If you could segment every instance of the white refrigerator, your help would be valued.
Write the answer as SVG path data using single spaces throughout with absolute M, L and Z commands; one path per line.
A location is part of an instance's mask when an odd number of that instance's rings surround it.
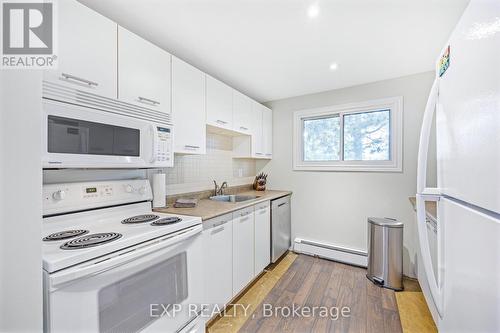
M 427 104 L 421 131 L 418 161 L 417 194 L 417 218 L 419 242 L 418 275 L 427 302 L 440 332 L 500 332 L 500 0 L 472 0 L 442 51 L 437 63 L 436 76 Z M 426 187 L 427 152 L 434 118 L 436 124 L 437 188 Z M 425 201 L 435 201 L 437 205 L 437 232 L 434 241 L 426 226 Z

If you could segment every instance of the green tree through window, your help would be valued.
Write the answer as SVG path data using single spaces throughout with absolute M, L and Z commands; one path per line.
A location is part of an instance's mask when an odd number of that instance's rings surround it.
M 338 114 L 326 117 L 303 119 L 303 157 L 304 161 L 337 161 L 341 160 L 341 151 L 343 151 L 343 160 L 356 161 L 374 160 L 385 161 L 391 159 L 390 144 L 390 110 L 379 110 L 374 111 L 346 114 Z M 343 147 L 341 147 L 341 138 L 343 135 Z M 340 127 L 343 119 L 343 129 Z
M 377 111 L 352 114 L 348 114 L 344 116 L 344 160 L 362 161 L 365 160 L 390 160 L 390 110 Z

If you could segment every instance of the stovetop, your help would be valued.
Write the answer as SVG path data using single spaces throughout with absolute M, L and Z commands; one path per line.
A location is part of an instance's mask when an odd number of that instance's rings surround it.
M 152 213 L 150 202 L 132 204 L 77 213 L 68 214 L 43 218 L 42 235 L 43 268 L 50 273 L 138 244 L 202 223 L 201 218 L 197 217 L 158 213 Z

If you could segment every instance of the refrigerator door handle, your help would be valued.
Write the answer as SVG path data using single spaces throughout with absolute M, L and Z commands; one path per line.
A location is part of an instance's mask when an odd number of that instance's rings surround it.
M 433 118 L 435 111 L 435 109 L 441 107 L 438 104 L 439 84 L 439 80 L 436 78 L 432 86 L 425 110 L 420 135 L 418 156 L 417 175 L 417 193 L 424 194 L 432 194 L 439 195 L 441 191 L 437 188 L 426 188 L 427 171 L 428 151 Z
M 436 277 L 440 278 L 434 271 L 432 263 L 429 241 L 427 230 L 425 203 L 427 201 L 439 201 L 440 197 L 439 196 L 418 194 L 416 195 L 417 225 L 418 235 L 422 261 L 430 292 L 438 313 L 442 317 L 443 314 L 442 309 L 443 298 L 442 289 Z M 440 264 L 440 260 L 438 258 L 438 268 Z M 439 236 L 438 237 L 438 244 L 439 242 Z M 439 229 L 437 234 L 439 235 Z
M 430 188 L 426 187 L 428 150 L 433 118 L 436 108 L 440 107 L 438 104 L 439 80 L 437 77 L 432 86 L 430 94 L 426 106 L 424 114 L 420 137 L 418 156 L 417 175 L 417 193 L 416 197 L 417 225 L 421 255 L 426 278 L 429 286 L 430 292 L 440 316 L 442 316 L 442 292 L 433 269 L 426 224 L 426 216 L 425 201 L 439 201 L 440 197 L 440 192 L 439 188 Z

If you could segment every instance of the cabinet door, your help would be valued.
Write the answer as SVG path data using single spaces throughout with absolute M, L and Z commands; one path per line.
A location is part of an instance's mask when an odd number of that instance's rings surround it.
M 171 57 L 169 53 L 127 30 L 119 26 L 118 29 L 118 74 L 119 82 L 118 97 L 120 100 L 141 106 L 169 113 L 171 105 L 170 101 L 171 89 Z
M 254 277 L 254 216 L 253 207 L 241 210 L 233 213 L 233 296 L 239 293 Z
M 74 0 L 58 1 L 58 28 L 57 37 L 59 42 L 57 54 L 58 58 L 58 69 L 44 71 L 44 79 L 73 88 L 91 92 L 102 96 L 117 99 L 117 25 L 112 21 Z
M 233 89 L 225 84 L 207 75 L 206 77 L 207 109 L 207 124 L 226 129 L 232 130 L 233 126 L 233 112 L 232 108 L 233 102 L 232 103 Z
M 205 93 L 205 74 L 196 68 L 181 60 L 172 56 L 172 114 L 174 125 L 174 152 L 189 154 L 206 154 L 206 134 Z
M 257 275 L 264 270 L 270 262 L 271 245 L 270 234 L 271 230 L 270 219 L 270 201 L 264 203 L 256 205 L 255 208 L 255 246 L 255 268 L 254 266 L 255 275 Z
M 233 232 L 232 227 L 232 214 L 226 214 L 226 215 L 204 222 L 203 241 L 204 246 L 205 284 L 205 302 L 209 304 L 213 307 L 216 306 L 220 309 L 231 300 L 233 295 L 232 282 L 232 256 L 233 252 L 232 243 Z
M 265 107 L 263 107 L 263 141 L 264 153 L 266 158 L 271 158 L 272 156 L 272 129 L 273 119 L 272 110 Z
M 259 158 L 264 158 L 265 156 L 263 140 L 263 106 L 256 102 L 252 102 L 252 115 L 254 127 L 254 130 L 252 134 L 252 156 Z
M 252 108 L 252 102 L 250 98 L 235 90 L 233 90 L 233 121 L 234 119 L 233 130 L 238 132 L 246 134 L 253 134 Z

